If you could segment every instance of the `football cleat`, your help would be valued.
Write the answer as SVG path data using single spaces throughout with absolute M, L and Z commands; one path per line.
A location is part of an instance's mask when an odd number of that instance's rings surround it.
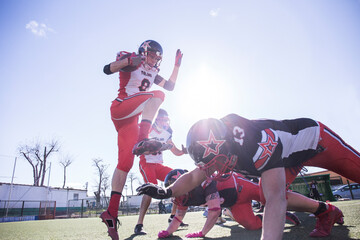
M 102 222 L 104 222 L 108 228 L 108 234 L 112 239 L 113 240 L 119 240 L 119 238 L 117 230 L 119 225 L 121 225 L 121 224 L 117 217 L 112 217 L 108 211 L 104 211 L 100 216 L 100 217 L 102 220 Z
M 324 212 L 316 216 L 317 219 L 315 229 L 311 232 L 309 236 L 312 237 L 324 237 L 330 235 L 332 228 L 335 223 L 343 222 L 343 213 L 336 207 L 332 205 L 327 203 L 328 207 L 328 209 Z
M 339 218 L 336 222 L 337 224 L 342 225 L 344 224 L 344 218 L 343 217 Z
M 181 222 L 180 225 L 180 227 L 187 227 L 190 225 L 183 222 Z M 174 217 L 172 217 L 170 216 L 168 220 L 169 225 L 172 221 L 173 221 Z
M 180 227 L 188 227 L 190 225 L 183 222 L 181 222 Z
M 132 151 L 135 156 L 143 155 L 147 155 L 152 154 L 159 152 L 161 148 L 163 145 L 162 143 L 154 139 L 145 139 L 135 144 Z
M 226 222 L 226 220 L 222 217 L 218 217 L 217 222 L 216 220 L 216 224 L 222 224 Z
M 298 217 L 293 213 L 287 211 L 286 214 L 286 220 L 290 221 L 292 223 L 296 226 L 300 224 L 301 223 Z
M 233 216 L 232 212 L 227 208 L 224 208 L 223 213 L 224 215 L 229 217 L 233 220 L 236 221 L 234 217 Z
M 135 226 L 134 233 L 137 235 L 144 235 L 148 234 L 144 231 L 143 226 L 143 224 L 138 224 Z

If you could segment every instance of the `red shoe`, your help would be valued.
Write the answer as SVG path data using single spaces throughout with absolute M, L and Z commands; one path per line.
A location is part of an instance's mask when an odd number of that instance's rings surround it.
M 325 212 L 324 212 L 316 216 L 317 220 L 315 228 L 310 234 L 309 236 L 312 237 L 324 237 L 330 235 L 332 228 L 335 223 L 340 222 L 343 217 L 343 215 L 341 211 L 336 207 L 328 203 L 327 202 L 328 208 Z
M 102 222 L 104 222 L 108 228 L 108 234 L 112 239 L 113 240 L 119 240 L 118 232 L 117 231 L 118 225 L 120 225 L 120 222 L 117 217 L 112 217 L 108 211 L 104 211 L 100 216 L 100 217 L 102 220 Z
M 344 224 L 344 218 L 343 217 L 339 218 L 336 222 L 337 224 L 342 225 Z
M 301 223 L 298 217 L 293 213 L 287 211 L 286 214 L 286 220 L 287 220 L 291 222 L 296 226 L 297 226 Z
M 152 138 L 153 139 L 145 139 L 141 141 L 136 144 L 135 145 L 132 151 L 134 155 L 138 156 L 141 155 L 147 155 L 156 153 L 160 151 L 163 145 L 162 143 Z

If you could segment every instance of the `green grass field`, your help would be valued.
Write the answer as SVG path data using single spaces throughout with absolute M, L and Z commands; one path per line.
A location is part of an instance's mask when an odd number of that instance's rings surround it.
M 99 218 L 86 218 L 82 219 L 67 219 L 35 221 L 4 223 L 0 223 L 0 239 L 22 239 L 26 240 L 57 239 L 61 240 L 76 239 L 108 239 L 105 226 Z M 343 226 L 335 225 L 330 236 L 322 239 L 360 239 L 360 200 L 333 203 L 343 211 L 345 223 Z M 156 239 L 158 231 L 167 229 L 167 220 L 169 215 L 164 215 L 152 214 L 145 217 L 144 227 L 148 234 L 143 236 L 137 236 L 133 235 L 133 230 L 137 220 L 137 216 L 125 216 L 119 218 L 122 224 L 119 229 L 119 238 L 128 240 L 135 239 L 137 240 Z M 216 225 L 208 234 L 206 239 L 241 239 L 246 240 L 259 239 L 261 234 L 261 230 L 253 231 L 248 231 L 239 226 L 228 218 L 225 219 L 229 220 L 221 226 Z M 314 239 L 307 236 L 315 226 L 315 217 L 310 217 L 304 213 L 296 213 L 302 222 L 300 226 L 294 226 L 290 224 L 286 224 L 283 239 Z M 174 233 L 174 236 L 167 239 L 186 239 L 185 235 L 190 232 L 200 231 L 205 221 L 202 212 L 189 212 L 183 220 L 191 226 L 181 229 Z

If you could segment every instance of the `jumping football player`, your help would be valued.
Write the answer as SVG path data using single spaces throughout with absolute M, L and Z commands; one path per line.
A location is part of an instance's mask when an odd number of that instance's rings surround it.
M 177 49 L 175 60 L 175 65 L 169 80 L 166 80 L 158 74 L 161 60 L 162 60 L 163 50 L 160 44 L 153 40 L 147 40 L 141 44 L 138 50 L 138 54 L 122 51 L 117 54 L 116 61 L 109 64 L 105 65 L 103 70 L 105 74 L 112 74 L 119 71 L 120 86 L 118 95 L 111 105 L 111 117 L 118 135 L 118 163 L 113 175 L 111 196 L 108 209 L 102 213 L 100 217 L 108 228 L 109 236 L 113 239 L 118 239 L 117 226 L 118 222 L 118 209 L 122 191 L 126 181 L 127 175 L 133 165 L 134 155 L 148 154 L 160 151 L 162 146 L 160 142 L 148 139 L 149 130 L 152 124 L 153 119 L 159 107 L 164 100 L 165 94 L 161 91 L 149 91 L 153 83 L 169 91 L 174 89 L 183 54 Z M 139 129 L 138 121 L 140 114 L 142 118 Z

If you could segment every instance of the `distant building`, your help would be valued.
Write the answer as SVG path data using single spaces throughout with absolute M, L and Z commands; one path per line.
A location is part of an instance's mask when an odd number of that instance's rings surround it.
M 56 211 L 56 216 L 61 215 L 69 215 L 69 209 L 80 209 L 86 207 L 87 190 L 83 189 L 62 188 L 58 188 L 20 184 L 0 183 L 0 217 L 7 216 L 18 216 L 37 215 L 41 215 L 44 208 L 44 215 L 47 215 L 50 208 Z
M 347 184 L 348 182 L 346 181 L 349 181 L 349 183 L 355 183 L 349 179 L 346 178 L 334 172 L 327 170 L 323 170 L 325 171 L 321 171 L 309 174 L 304 174 L 304 176 L 314 176 L 328 174 L 330 175 L 330 184 L 331 186 L 338 185 Z
M 13 201 L 56 201 L 57 207 L 68 207 L 68 201 L 71 200 L 77 201 L 78 200 L 87 198 L 87 190 L 83 189 L 63 188 L 55 188 L 51 187 L 37 186 L 21 184 L 13 184 L 12 186 L 10 200 Z M 0 200 L 5 201 L 9 200 L 9 197 L 11 185 L 10 183 L 0 183 Z

